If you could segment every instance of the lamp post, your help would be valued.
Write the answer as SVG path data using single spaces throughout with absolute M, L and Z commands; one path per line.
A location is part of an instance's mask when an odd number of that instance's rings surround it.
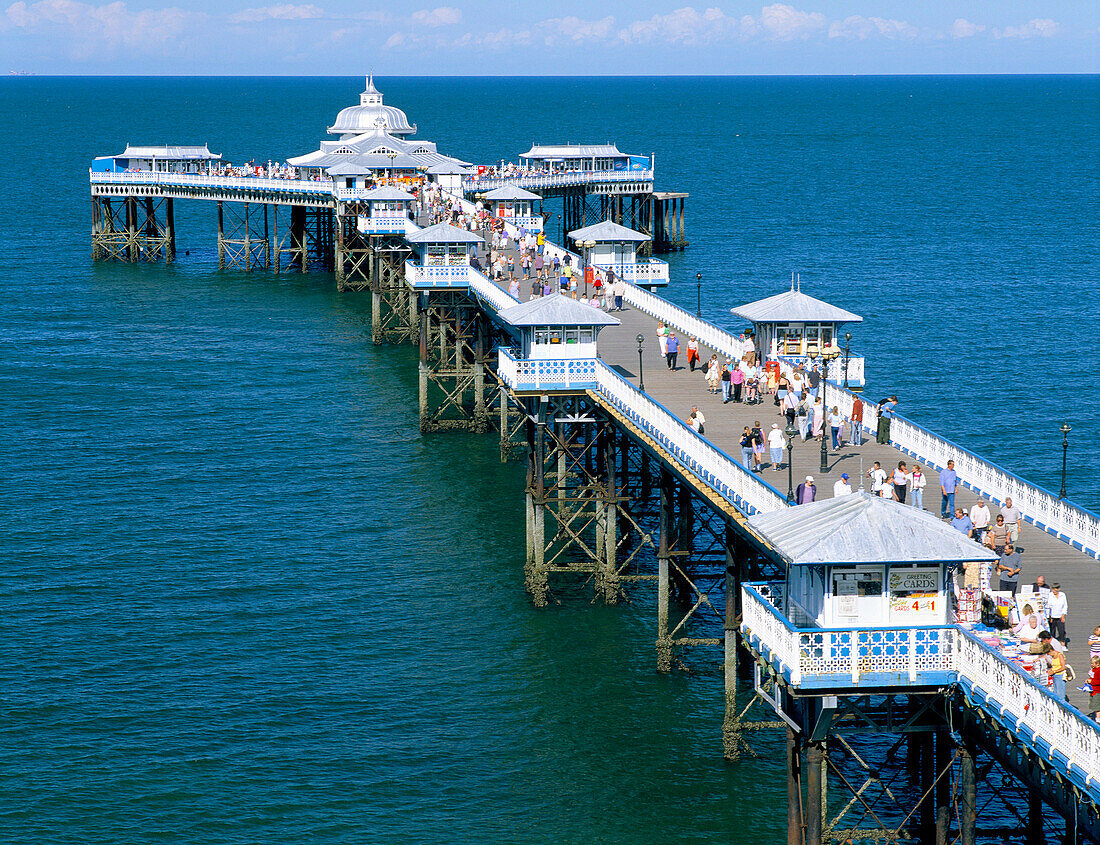
M 784 432 L 787 438 L 788 464 L 788 483 L 787 500 L 789 504 L 794 503 L 793 472 L 793 447 L 794 437 L 797 433 L 797 430 L 793 424 L 788 422 Z
M 826 395 L 828 380 L 828 371 L 829 363 L 839 355 L 839 350 L 834 347 L 824 348 L 820 352 L 823 368 L 820 391 L 822 400 L 821 411 L 823 417 L 821 427 L 822 436 L 821 447 L 820 472 L 825 473 L 829 472 L 828 457 L 827 424 L 827 410 Z M 819 356 L 816 350 L 811 350 L 808 355 L 813 363 Z
M 845 346 L 844 371 L 844 383 L 843 385 L 845 390 L 849 389 L 848 373 L 850 356 L 850 347 L 851 333 L 846 331 L 845 336 L 846 343 Z
M 1063 434 L 1063 457 L 1061 483 L 1061 487 L 1059 497 L 1060 500 L 1065 499 L 1067 495 L 1066 486 L 1067 461 L 1068 447 L 1068 434 L 1072 429 L 1068 423 L 1063 423 L 1059 429 Z
M 644 392 L 643 359 L 643 349 L 644 335 L 640 333 L 636 337 L 636 341 L 638 345 L 639 365 L 639 391 Z
M 564 244 L 565 243 L 564 228 L 562 214 L 558 214 L 559 225 L 560 233 L 560 242 Z
M 701 272 L 697 272 L 696 276 L 697 290 L 697 317 L 701 317 Z
M 596 242 L 591 240 L 587 240 L 580 243 L 584 251 L 584 256 L 585 266 L 582 270 L 585 282 L 585 299 L 587 302 L 588 296 L 588 285 L 589 271 L 591 268 L 591 250 L 595 247 Z

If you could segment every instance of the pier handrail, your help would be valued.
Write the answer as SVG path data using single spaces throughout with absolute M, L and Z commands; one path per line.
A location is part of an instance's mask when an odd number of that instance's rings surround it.
M 512 185 L 525 188 L 546 188 L 597 183 L 632 182 L 652 182 L 654 177 L 652 169 L 634 171 L 614 170 L 569 171 L 550 174 L 538 174 L 507 176 L 463 176 L 463 189 L 468 192 L 493 190 L 497 188 Z
M 90 171 L 91 184 L 123 184 L 156 185 L 172 187 L 211 187 L 292 192 L 302 192 L 333 195 L 333 182 L 295 179 L 284 179 L 261 177 L 230 177 L 205 174 L 188 174 L 147 171 L 114 173 Z
M 778 510 L 788 506 L 785 495 L 755 475 L 721 449 L 689 428 L 682 420 L 663 405 L 644 393 L 600 360 L 596 393 L 625 415 L 631 422 L 655 440 L 689 473 L 700 479 L 733 505 L 748 514 Z
M 1100 726 L 1075 707 L 1054 697 L 1046 687 L 969 631 L 960 627 L 956 639 L 955 668 L 966 696 L 972 703 L 990 710 L 1018 736 L 1033 745 L 1044 745 L 1043 755 L 1052 760 L 1057 756 L 1063 757 L 1068 775 L 1094 794 L 1100 793 Z
M 1080 550 L 1090 557 L 1100 560 L 1100 515 L 1059 497 L 1053 492 L 1028 482 L 1019 476 L 959 445 L 930 431 L 902 415 L 894 415 L 890 430 L 891 444 L 914 459 L 937 470 L 944 469 L 948 460 L 953 460 L 960 484 L 995 503 L 1001 504 L 1010 496 L 1026 521 Z M 835 404 L 843 416 L 849 419 L 855 394 L 833 384 L 827 384 L 824 403 L 831 408 Z M 877 428 L 878 416 L 874 402 L 864 400 L 864 426 L 874 432 Z
M 744 342 L 732 334 L 698 317 L 655 294 L 628 282 L 624 298 L 627 303 L 657 319 L 687 337 L 695 336 L 700 343 L 727 357 L 735 360 L 741 358 L 744 352 Z

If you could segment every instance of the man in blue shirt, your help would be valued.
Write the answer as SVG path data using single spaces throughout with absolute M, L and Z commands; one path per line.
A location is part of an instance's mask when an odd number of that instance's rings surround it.
M 973 524 L 968 515 L 966 515 L 962 508 L 955 509 L 955 516 L 951 521 L 952 527 L 969 537 L 973 529 Z
M 896 395 L 892 395 L 888 398 L 879 403 L 878 412 L 878 422 L 876 436 L 876 441 L 880 444 L 888 444 L 890 440 L 890 429 L 891 421 L 895 413 L 896 406 L 898 402 Z
M 941 489 L 941 517 L 946 520 L 950 518 L 954 508 L 955 495 L 958 483 L 958 478 L 954 468 L 954 460 L 948 460 L 946 469 L 942 470 L 939 475 L 939 481 Z

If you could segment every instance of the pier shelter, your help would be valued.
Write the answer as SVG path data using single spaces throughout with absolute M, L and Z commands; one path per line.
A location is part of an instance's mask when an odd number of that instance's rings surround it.
M 669 279 L 667 262 L 638 255 L 639 246 L 652 240 L 648 235 L 608 220 L 573 231 L 568 235 L 579 249 L 587 265 L 612 273 L 630 283 L 650 289 L 668 284 Z
M 859 389 L 864 385 L 863 358 L 851 357 L 849 338 L 841 332 L 844 325 L 863 322 L 861 316 L 803 293 L 793 285 L 789 291 L 730 309 L 731 313 L 752 323 L 756 350 L 765 361 L 782 361 L 792 366 L 809 366 L 823 353 L 838 358 L 829 373 L 829 381 L 839 384 L 844 382 L 846 369 L 848 386 Z
M 368 213 L 359 216 L 358 225 L 359 231 L 368 234 L 405 234 L 412 217 L 413 205 L 416 199 L 414 195 L 395 187 L 384 186 L 369 191 L 361 195 L 360 200 L 366 207 Z
M 144 146 L 127 145 L 125 150 L 117 155 L 95 157 L 91 168 L 91 172 L 113 172 L 146 171 L 170 173 L 187 173 L 198 174 L 209 173 L 214 166 L 221 161 L 223 155 L 210 152 L 208 145 Z
M 517 349 L 500 348 L 498 365 L 517 393 L 561 390 L 583 390 L 595 388 L 597 379 L 597 337 L 603 327 L 620 325 L 620 321 L 599 309 L 557 293 L 500 310 L 499 317 L 517 339 Z
M 543 231 L 543 216 L 534 213 L 533 202 L 542 200 L 539 195 L 513 185 L 509 185 L 488 192 L 483 196 L 491 216 L 529 232 L 537 233 Z
M 406 278 L 413 287 L 423 288 L 464 286 L 468 285 L 469 274 L 472 270 L 471 259 L 477 255 L 477 246 L 483 242 L 479 236 L 467 230 L 445 223 L 440 223 L 409 234 L 406 239 L 415 252 L 415 257 L 406 266 Z
M 477 172 L 471 168 L 455 163 L 442 163 L 430 166 L 426 172 L 431 180 L 438 184 L 442 190 L 459 196 L 463 195 L 463 179 Z
M 651 159 L 647 156 L 630 155 L 619 151 L 615 144 L 561 144 L 557 145 L 532 145 L 531 149 L 519 157 L 528 165 L 552 171 L 574 171 L 647 170 L 651 168 Z

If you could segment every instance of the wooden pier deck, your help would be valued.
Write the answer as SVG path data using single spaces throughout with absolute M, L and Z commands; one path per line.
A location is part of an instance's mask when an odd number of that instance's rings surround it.
M 687 369 L 686 338 L 682 337 L 677 369 L 670 372 L 658 347 L 656 319 L 624 303 L 624 311 L 613 313 L 623 324 L 600 332 L 598 346 L 601 359 L 637 384 L 639 363 L 636 335 L 644 334 L 643 369 L 645 392 L 685 421 L 694 404 L 705 416 L 705 438 L 739 462 L 742 428 L 759 421 L 766 436 L 773 423 L 787 424 L 769 394 L 761 404 L 723 403 L 721 395 L 709 394 L 702 372 Z M 1059 582 L 1068 599 L 1067 632 L 1070 641 L 1066 652 L 1079 680 L 1067 683 L 1068 702 L 1088 713 L 1089 695 L 1076 689 L 1083 684 L 1090 667 L 1088 637 L 1100 620 L 1100 590 L 1096 589 L 1099 562 L 1032 525 L 1022 526 L 1018 546 L 1023 562 L 1020 585 L 1032 583 L 1039 574 L 1044 576 L 1048 585 Z M 870 471 L 877 459 L 888 473 L 903 459 L 911 470 L 914 460 L 893 446 L 876 444 L 873 433 L 866 434 L 862 446 L 844 446 L 838 453 L 828 452 L 829 472 L 820 473 L 820 442 L 814 439 L 796 440 L 793 452 L 793 483 L 795 487 L 809 474 L 815 478 L 818 499 L 833 497 L 833 484 L 846 471 L 854 490 L 859 490 L 861 474 Z M 766 451 L 764 467 L 758 475 L 785 495 L 788 481 L 786 457 L 777 472 L 770 463 L 770 451 Z M 923 508 L 938 515 L 941 503 L 937 470 L 929 470 Z M 979 498 L 971 491 L 960 486 L 955 503 L 969 511 Z M 520 282 L 520 299 L 525 302 L 530 296 L 530 283 Z M 705 362 L 716 351 L 699 344 L 700 358 Z M 882 397 L 868 395 L 865 400 L 873 405 Z M 999 507 L 989 504 L 994 520 Z M 870 490 L 870 480 L 863 476 L 864 487 Z M 916 398 L 906 404 L 920 405 Z

